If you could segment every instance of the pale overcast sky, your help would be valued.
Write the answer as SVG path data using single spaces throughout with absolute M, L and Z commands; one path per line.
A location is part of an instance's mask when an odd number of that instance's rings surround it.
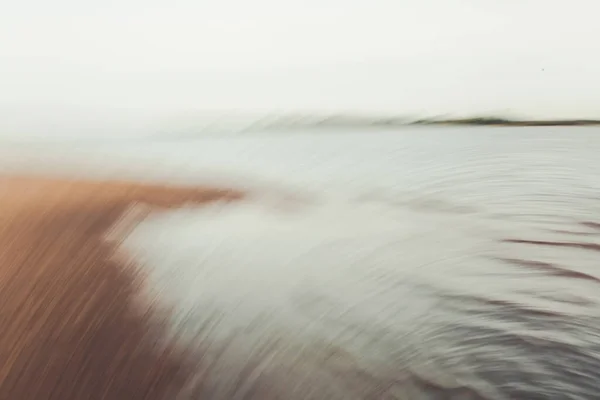
M 600 2 L 596 0 L 225 0 L 100 0 L 1 0 L 0 15 L 0 127 L 17 129 L 19 125 L 48 113 L 78 109 L 109 115 L 112 109 L 124 113 L 235 108 L 249 110 L 339 110 L 426 115 L 445 113 L 471 114 L 491 112 L 553 118 L 568 117 L 600 117 Z

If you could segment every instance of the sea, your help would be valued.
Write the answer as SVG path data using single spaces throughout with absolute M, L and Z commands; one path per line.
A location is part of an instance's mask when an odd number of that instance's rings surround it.
M 143 223 L 129 240 L 130 249 L 146 261 L 156 286 L 167 293 L 178 310 L 172 323 L 193 338 L 210 315 L 220 315 L 218 324 L 209 331 L 213 341 L 228 340 L 244 327 L 244 336 L 215 358 L 210 393 L 216 399 L 255 399 L 249 394 L 229 392 L 238 357 L 257 357 L 256 349 L 271 337 L 276 355 L 269 359 L 295 384 L 281 389 L 281 398 L 298 399 L 595 399 L 600 390 L 600 127 L 405 127 L 381 128 L 268 130 L 238 134 L 209 134 L 128 139 L 45 140 L 7 143 L 0 148 L 0 173 L 33 173 L 242 188 L 251 194 L 247 202 L 167 213 Z M 338 357 L 319 359 L 334 348 Z M 277 373 L 266 365 L 263 374 Z M 356 382 L 348 387 L 348 375 Z M 387 386 L 385 394 L 373 394 Z

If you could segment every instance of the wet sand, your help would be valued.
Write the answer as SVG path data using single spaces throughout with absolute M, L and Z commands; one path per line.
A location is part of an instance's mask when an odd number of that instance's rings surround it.
M 107 400 L 159 400 L 176 398 L 193 372 L 186 360 L 187 354 L 168 341 L 162 323 L 169 311 L 153 305 L 154 300 L 144 295 L 144 277 L 131 259 L 118 250 L 118 240 L 107 241 L 106 236 L 131 208 L 143 203 L 145 213 L 160 208 L 204 204 L 208 202 L 237 200 L 243 195 L 239 192 L 213 189 L 155 186 L 124 182 L 99 182 L 50 179 L 39 177 L 2 177 L 0 181 L 0 351 L 2 359 L 0 370 L 0 400 Z M 129 218 L 129 224 L 135 224 L 137 220 Z

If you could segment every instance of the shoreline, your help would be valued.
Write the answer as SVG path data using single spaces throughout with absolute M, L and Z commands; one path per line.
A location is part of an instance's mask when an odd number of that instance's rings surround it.
M 516 120 L 497 118 L 468 118 L 466 119 L 451 119 L 429 120 L 422 120 L 414 122 L 408 125 L 430 125 L 475 126 L 487 126 L 510 127 L 531 127 L 570 126 L 600 126 L 600 120 L 590 120 L 584 119 L 572 120 L 568 119 L 564 120 Z

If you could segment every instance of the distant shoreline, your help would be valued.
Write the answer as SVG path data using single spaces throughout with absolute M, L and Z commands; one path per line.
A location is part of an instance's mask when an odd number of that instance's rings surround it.
M 420 126 L 479 126 L 502 127 L 540 127 L 563 126 L 600 126 L 600 120 L 588 119 L 537 120 L 501 118 L 503 117 L 482 117 L 460 118 L 437 117 L 423 118 L 375 116 L 360 116 L 348 114 L 346 115 L 332 115 L 328 116 L 310 115 L 277 115 L 259 119 L 247 127 L 252 130 L 296 128 L 364 128 L 383 127 L 381 128 Z
M 517 127 L 550 126 L 596 126 L 600 125 L 600 120 L 589 120 L 585 119 L 569 120 L 515 120 L 499 118 L 468 118 L 464 119 L 452 119 L 428 120 L 428 119 L 412 122 L 411 125 L 460 125 L 483 126 Z
M 563 127 L 600 127 L 600 119 L 516 119 L 489 116 L 462 118 L 455 118 L 441 115 L 421 118 L 413 116 L 365 115 L 350 112 L 346 114 L 336 114 L 326 115 L 315 113 L 291 114 L 274 114 L 259 116 L 220 115 L 215 117 L 200 116 L 196 119 L 190 118 L 181 121 L 175 120 L 150 125 L 143 130 L 130 133 L 124 131 L 117 134 L 106 135 L 95 134 L 78 136 L 70 128 L 66 134 L 32 134 L 27 132 L 7 134 L 0 131 L 0 143 L 6 144 L 25 145 L 38 144 L 42 145 L 54 144 L 59 145 L 65 141 L 105 142 L 112 141 L 133 141 L 142 139 L 157 140 L 181 140 L 212 136 L 263 133 L 277 133 L 289 131 L 323 131 L 330 132 L 345 131 L 349 132 L 371 130 L 399 130 L 423 127 L 435 128 L 486 127 L 492 128 Z M 83 126 L 79 131 L 85 131 Z

